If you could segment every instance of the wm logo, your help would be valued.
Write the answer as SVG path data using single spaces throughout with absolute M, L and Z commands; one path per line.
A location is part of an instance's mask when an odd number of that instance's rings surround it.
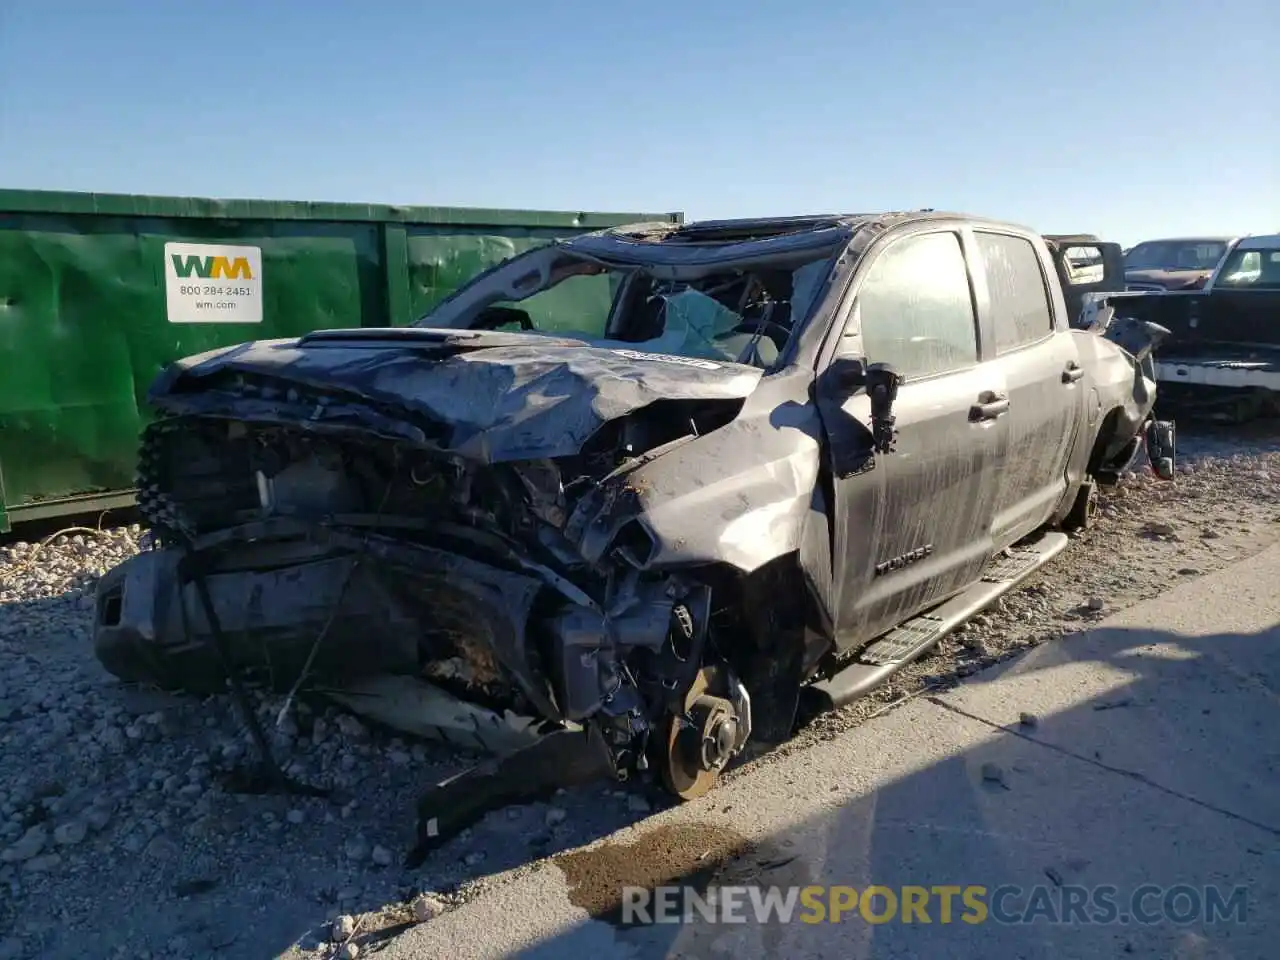
M 170 256 L 179 279 L 190 279 L 193 274 L 200 279 L 238 279 L 253 280 L 253 275 L 248 259 L 241 256 L 231 260 L 224 256 L 202 257 L 192 255 L 186 256 L 175 254 Z

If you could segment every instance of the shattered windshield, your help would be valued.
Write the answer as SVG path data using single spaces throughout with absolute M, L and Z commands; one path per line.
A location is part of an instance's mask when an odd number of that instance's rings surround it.
M 1210 240 L 1192 240 L 1188 241 L 1152 241 L 1138 244 L 1125 256 L 1125 266 L 1127 270 L 1193 271 L 1214 269 L 1226 251 L 1226 242 Z
M 703 269 L 696 278 L 678 279 L 657 276 L 642 264 L 608 264 L 566 253 L 541 272 L 532 270 L 521 277 L 515 260 L 509 262 L 513 275 L 503 277 L 504 267 L 478 282 L 491 283 L 494 295 L 480 298 L 444 325 L 456 328 L 522 331 L 572 337 L 600 345 L 714 361 L 738 362 L 764 368 L 773 367 L 795 329 L 807 315 L 814 296 L 829 270 L 829 251 L 798 262 Z M 430 314 L 419 323 L 435 326 Z

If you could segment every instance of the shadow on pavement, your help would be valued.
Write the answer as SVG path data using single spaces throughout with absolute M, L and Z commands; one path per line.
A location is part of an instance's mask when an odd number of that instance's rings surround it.
M 760 768 L 773 785 L 755 789 L 760 808 L 750 809 L 746 782 L 731 784 L 657 824 L 629 849 L 611 842 L 558 860 L 571 901 L 596 918 L 513 956 L 543 960 L 564 957 L 835 957 L 1058 958 L 1062 957 L 1261 958 L 1278 956 L 1280 876 L 1280 663 L 1275 658 L 1280 627 L 1253 635 L 1178 636 L 1166 632 L 1115 628 L 1085 632 L 988 671 L 955 689 L 905 706 L 828 745 L 780 761 L 781 775 Z M 818 912 L 799 902 L 792 923 L 711 923 L 696 917 L 685 923 L 625 925 L 620 908 L 621 885 L 653 882 L 704 891 L 708 885 L 887 887 L 899 900 L 886 922 L 870 922 L 851 905 L 839 923 L 803 923 Z M 984 887 L 988 916 L 979 924 L 956 889 L 950 922 L 943 922 L 938 886 Z M 903 887 L 924 887 L 927 922 L 902 923 Z M 1223 919 L 1207 923 L 1208 887 L 1217 889 Z M 870 901 L 872 920 L 889 914 L 890 900 L 880 895 Z M 875 770 L 902 770 L 885 785 L 870 789 Z M 790 811 L 802 803 L 822 811 L 798 821 Z M 1084 898 L 1074 915 L 1063 913 L 1069 897 Z M 1039 704 L 1040 717 L 1023 716 L 1029 704 Z M 644 866 L 667 858 L 666 870 Z M 813 901 L 830 907 L 830 892 Z

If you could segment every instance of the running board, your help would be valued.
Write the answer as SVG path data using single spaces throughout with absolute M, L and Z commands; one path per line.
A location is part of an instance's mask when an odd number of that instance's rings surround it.
M 979 580 L 958 595 L 925 613 L 907 621 L 859 651 L 855 660 L 832 677 L 806 686 L 804 694 L 811 710 L 821 712 L 845 705 L 875 689 L 904 667 L 932 649 L 945 635 L 990 605 L 1052 559 L 1066 547 L 1069 538 L 1063 532 L 1049 532 L 1031 542 L 1019 544 L 991 560 Z

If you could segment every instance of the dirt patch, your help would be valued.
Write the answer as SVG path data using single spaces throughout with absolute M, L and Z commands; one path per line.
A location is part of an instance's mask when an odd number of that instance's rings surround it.
M 661 886 L 682 886 L 704 891 L 715 875 L 748 852 L 752 844 L 732 830 L 707 824 L 664 825 L 646 832 L 632 843 L 608 843 L 559 855 L 552 860 L 563 872 L 570 888 L 569 900 L 595 918 L 622 925 L 622 888 L 626 886 L 650 889 Z

